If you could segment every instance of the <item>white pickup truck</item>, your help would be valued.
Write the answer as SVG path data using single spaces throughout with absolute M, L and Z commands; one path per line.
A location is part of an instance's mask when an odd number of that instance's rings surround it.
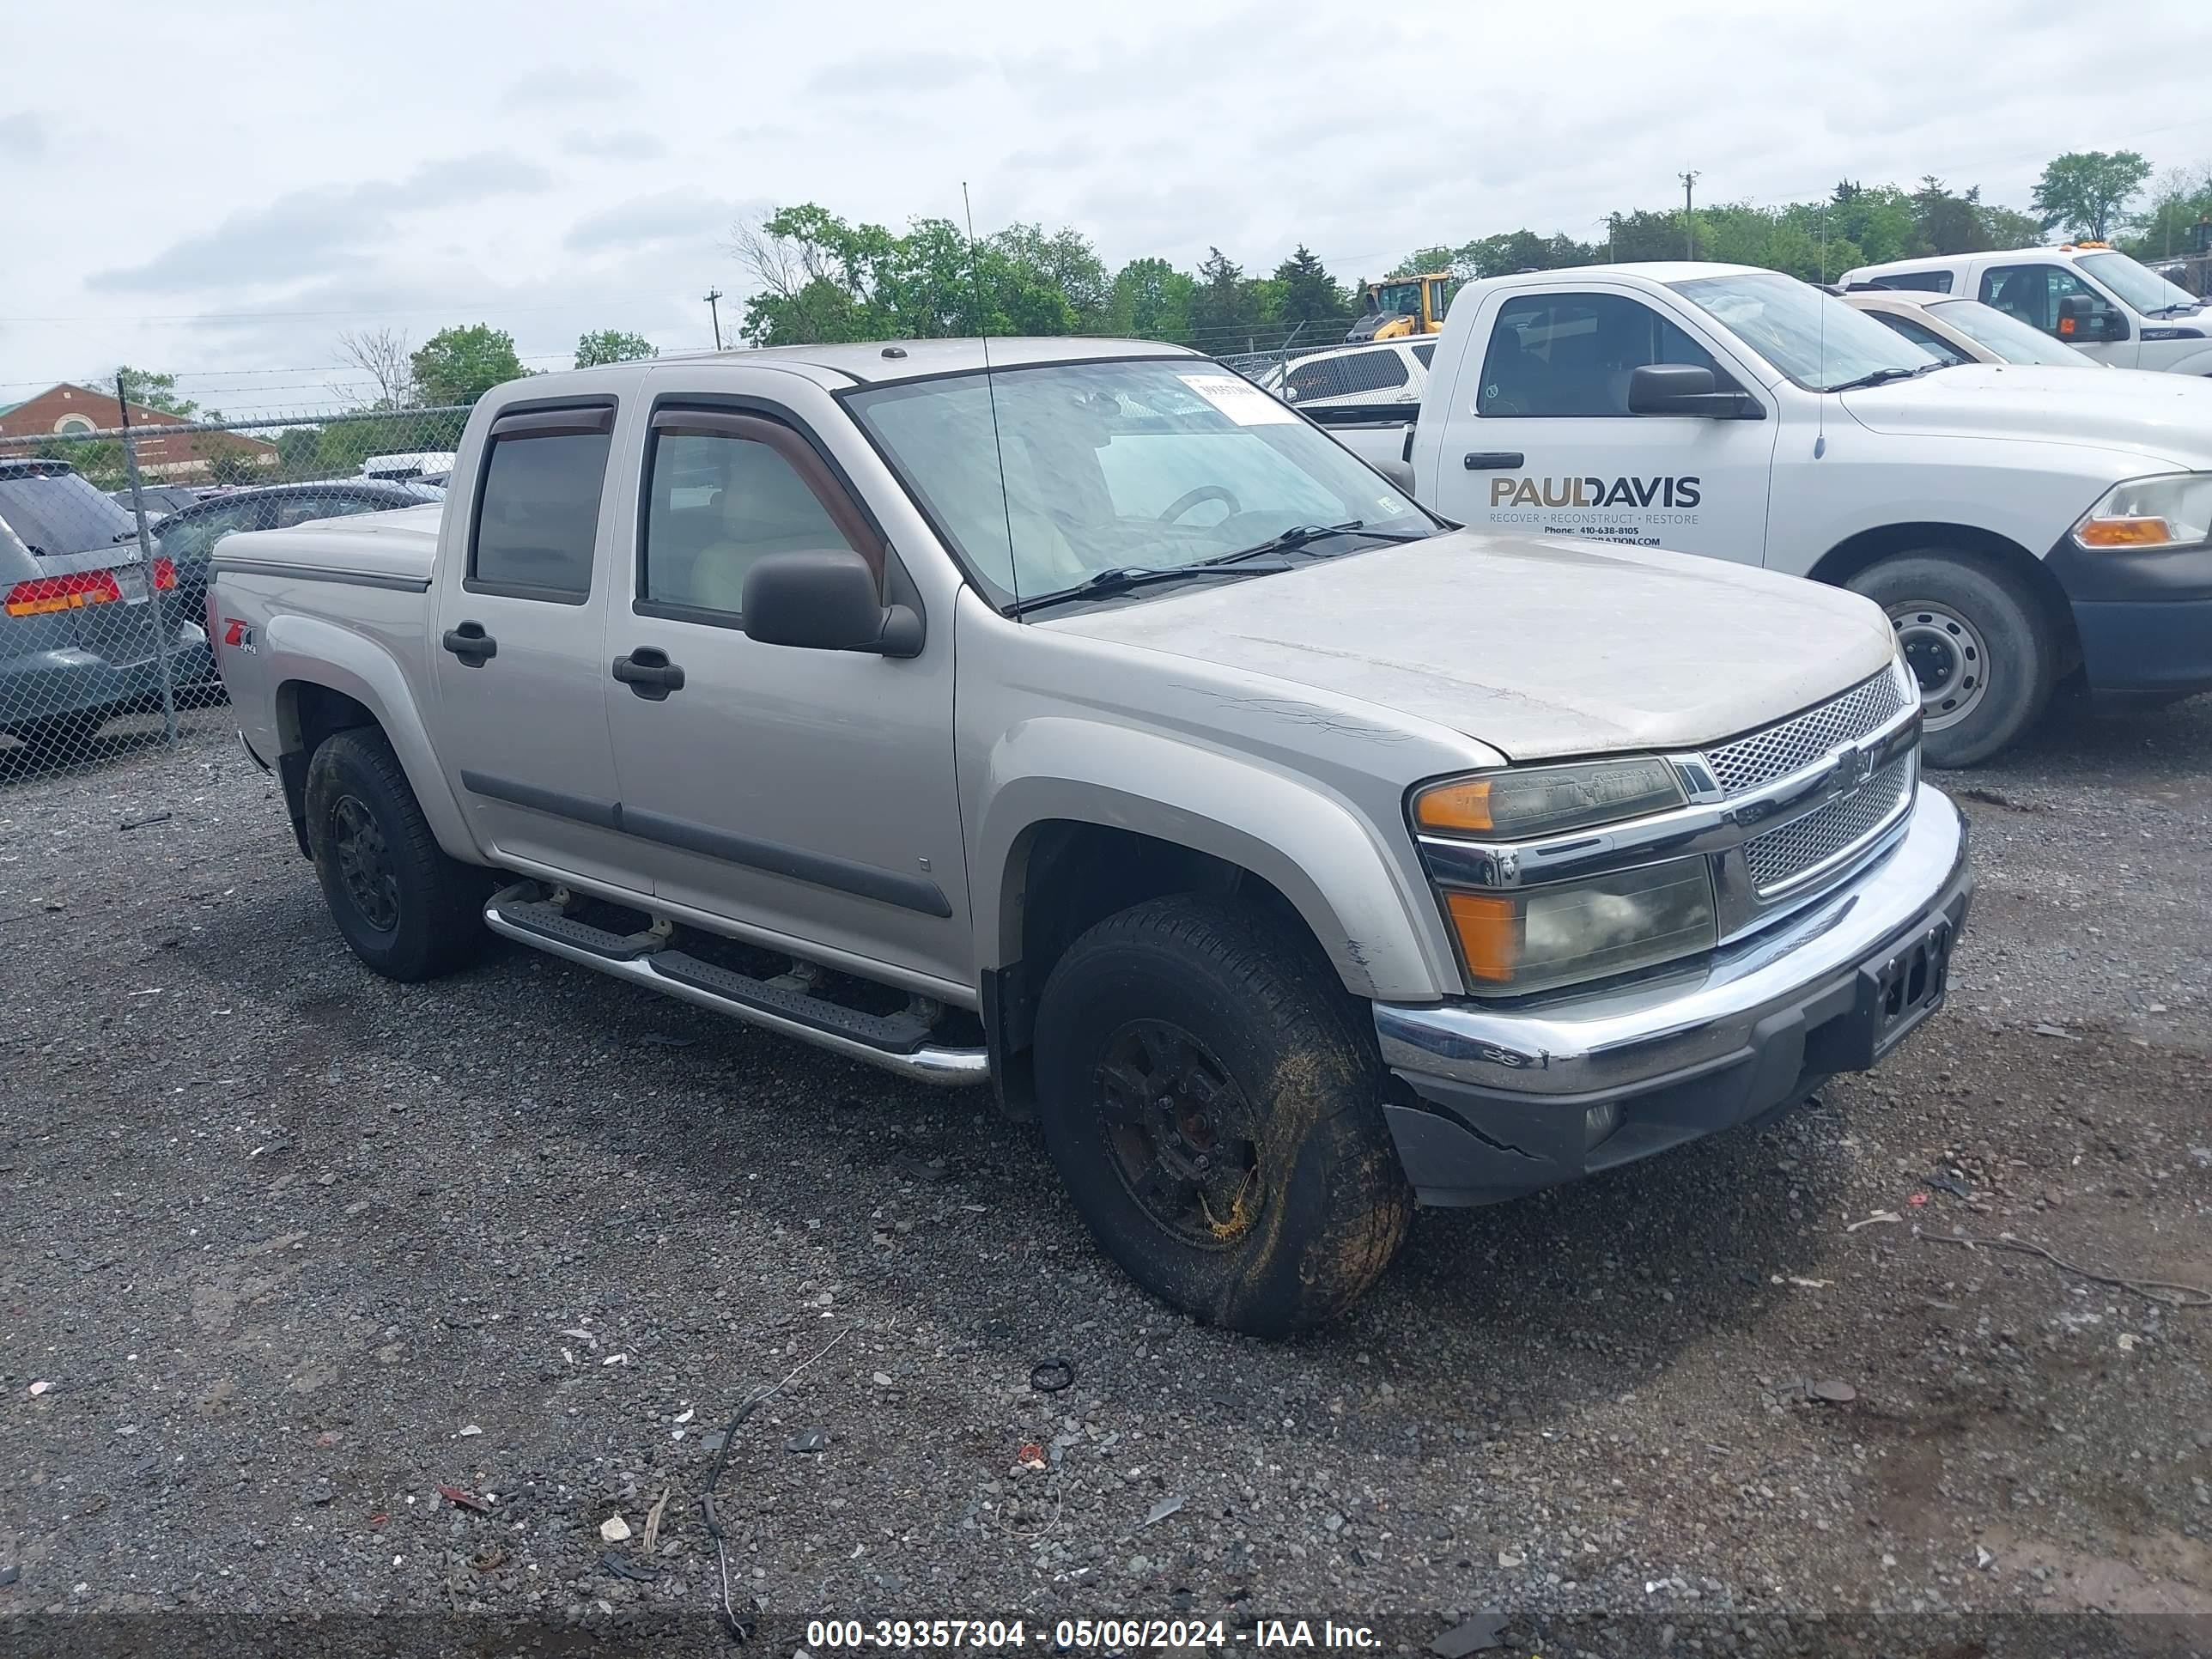
M 1972 884 L 1960 815 L 1918 776 L 1920 707 L 1881 612 L 1850 593 L 1642 549 L 1449 530 L 1269 395 L 1200 356 L 1146 343 L 1056 341 L 799 348 L 575 370 L 498 387 L 474 409 L 444 505 L 231 537 L 216 550 L 209 623 L 249 754 L 274 770 L 340 933 L 371 969 L 418 980 L 464 965 L 492 931 L 585 968 L 927 1083 L 992 1085 L 1011 1115 L 1032 1116 L 1086 1224 L 1137 1279 L 1180 1308 L 1257 1333 L 1309 1324 L 1345 1306 L 1389 1261 L 1413 1205 L 1498 1201 L 1791 1107 L 1829 1074 L 1869 1067 L 1938 1005 Z
M 2212 687 L 2212 382 L 2180 375 L 2127 376 L 2016 365 L 1945 364 L 1836 297 L 1783 275 L 1745 267 L 1683 263 L 1571 269 L 1479 281 L 1458 293 L 1440 340 L 1416 426 L 1392 408 L 1331 408 L 1313 416 L 1437 513 L 1476 527 L 1680 550 L 1850 587 L 1887 611 L 1921 689 L 1930 761 L 1960 767 L 1990 757 L 2029 727 L 2061 679 L 2076 672 L 2091 690 L 2168 698 Z

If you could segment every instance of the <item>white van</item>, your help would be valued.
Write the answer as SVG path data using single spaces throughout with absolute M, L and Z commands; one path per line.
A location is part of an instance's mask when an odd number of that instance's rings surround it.
M 1977 299 L 2098 360 L 2122 368 L 2212 376 L 2212 301 L 2196 296 L 2106 243 L 2079 242 L 2054 246 L 1920 258 L 1861 267 L 1844 274 L 1841 286 L 1865 285 Z
M 2079 666 L 2090 688 L 2171 697 L 2212 687 L 2212 384 L 2200 379 L 2019 365 L 1945 364 L 1834 295 L 1780 273 L 1741 266 L 1682 263 L 1589 267 L 1503 276 L 1471 284 L 1454 300 L 1418 419 L 1330 429 L 1426 506 L 1470 526 L 1558 536 L 1563 559 L 1591 539 L 1699 553 L 1851 587 L 1885 607 L 1920 683 L 1930 759 L 1954 767 L 1988 758 L 2027 727 L 2059 681 Z M 1717 610 L 1711 632 L 1678 646 L 1725 676 L 1732 619 Z M 1516 580 L 1503 565 L 1468 571 L 1471 582 Z M 1485 641 L 1468 641 L 1469 672 L 1479 672 Z

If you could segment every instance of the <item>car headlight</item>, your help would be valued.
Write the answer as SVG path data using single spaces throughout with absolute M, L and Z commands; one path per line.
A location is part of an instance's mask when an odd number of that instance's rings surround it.
M 1519 994 L 1648 967 L 1714 948 L 1718 939 L 1709 861 L 1693 855 L 1588 879 L 1498 893 L 1446 889 L 1443 895 L 1470 982 L 1484 988 Z
M 2212 471 L 2153 476 L 2124 482 L 2112 487 L 2073 527 L 2073 539 L 2083 549 L 2160 550 L 2196 546 L 2212 538 Z
M 1673 767 L 1662 759 L 1644 757 L 1518 769 L 1443 781 L 1420 790 L 1413 799 L 1413 816 L 1419 830 L 1445 835 L 1519 839 L 1587 828 L 1645 815 L 1683 804 L 1686 798 Z

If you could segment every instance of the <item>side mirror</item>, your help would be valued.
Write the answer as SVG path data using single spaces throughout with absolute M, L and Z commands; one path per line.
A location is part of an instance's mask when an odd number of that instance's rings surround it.
M 1701 366 L 1681 364 L 1651 364 L 1638 367 L 1632 372 L 1628 392 L 1628 412 L 1632 415 L 1689 416 L 1719 419 L 1758 418 L 1764 415 L 1763 408 L 1742 392 L 1717 391 L 1714 372 Z
M 747 636 L 762 643 L 806 649 L 869 652 L 902 659 L 919 654 L 924 634 L 920 617 L 909 607 L 883 605 L 875 572 L 860 554 L 843 549 L 770 554 L 761 558 L 748 574 L 741 592 L 742 623 Z
M 2075 293 L 2060 298 L 2057 312 L 2057 337 L 2069 343 L 2128 339 L 2128 327 L 2123 314 L 2089 295 Z

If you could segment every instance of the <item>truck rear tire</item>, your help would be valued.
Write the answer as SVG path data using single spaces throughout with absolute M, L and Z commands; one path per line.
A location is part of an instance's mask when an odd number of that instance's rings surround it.
M 1849 587 L 1884 607 L 1923 690 L 1924 757 L 1937 768 L 1966 769 L 1990 758 L 2021 737 L 2043 713 L 2057 680 L 2057 653 L 2049 621 L 2036 596 L 1996 559 L 1966 549 L 1929 549 L 1909 551 L 1879 562 L 1850 580 Z
M 1208 1322 L 1257 1335 L 1280 1335 L 1325 1322 L 1354 1302 L 1392 1260 L 1407 1228 L 1413 1200 L 1382 1113 L 1385 1075 L 1371 1037 L 1358 1028 L 1327 964 L 1308 940 L 1218 901 L 1180 895 L 1149 902 L 1106 919 L 1079 938 L 1052 970 L 1040 1000 L 1035 1041 L 1039 1122 L 1048 1150 L 1080 1213 L 1102 1246 L 1145 1289 Z
M 378 974 L 402 981 L 422 981 L 452 972 L 479 957 L 489 936 L 481 916 L 490 872 L 452 859 L 441 849 L 386 738 L 374 728 L 356 728 L 335 733 L 316 750 L 308 768 L 305 790 L 308 843 L 328 908 L 350 949 Z

